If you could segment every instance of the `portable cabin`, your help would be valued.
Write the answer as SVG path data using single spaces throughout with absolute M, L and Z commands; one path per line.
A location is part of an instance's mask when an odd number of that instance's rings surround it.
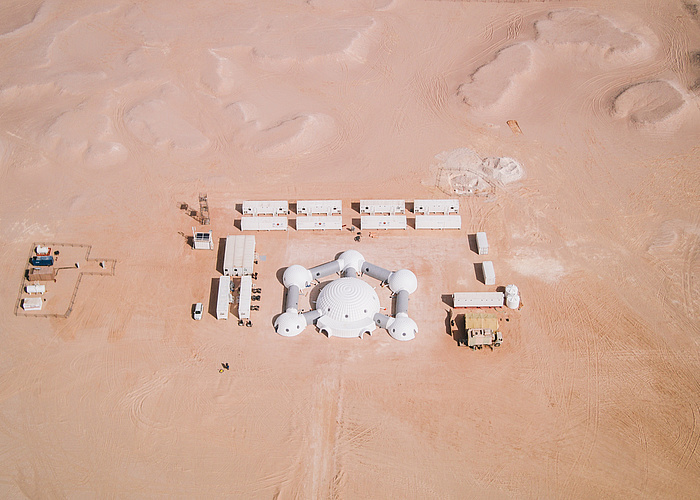
M 459 211 L 459 199 L 422 199 L 420 200 L 414 200 L 414 207 L 413 212 L 417 214 L 419 213 L 427 215 L 434 214 L 442 214 L 446 215 L 451 214 L 457 214 Z
M 489 248 L 486 233 L 484 232 L 477 232 L 476 237 L 477 251 L 479 255 L 488 255 Z
M 216 312 L 217 314 L 217 319 L 228 319 L 229 311 L 229 305 L 231 300 L 230 283 L 230 276 L 220 276 L 219 281 Z
M 376 214 L 403 214 L 405 211 L 405 200 L 360 200 L 360 213 L 373 215 Z
M 296 217 L 296 230 L 342 230 L 342 217 L 335 215 L 326 215 L 322 216 L 314 216 Z
M 33 297 L 29 298 L 24 298 L 22 302 L 22 306 L 23 310 L 28 311 L 37 311 L 42 309 L 43 299 L 40 297 Z
M 211 230 L 207 232 L 198 232 L 194 227 L 192 228 L 193 234 L 193 248 L 197 249 L 214 250 L 214 245 L 213 238 Z
M 241 276 L 253 273 L 255 257 L 255 235 L 229 235 L 226 239 L 226 243 L 224 256 L 223 273 L 226 276 Z
M 457 292 L 453 294 L 453 307 L 457 308 L 472 307 L 502 307 L 504 304 L 504 296 L 503 292 Z
M 264 217 L 245 217 L 241 218 L 241 230 L 246 231 L 271 231 L 275 230 L 277 231 L 282 230 L 287 231 L 288 219 L 286 216 L 266 216 Z
M 262 215 L 287 215 L 289 212 L 289 205 L 287 200 L 274 200 L 272 201 L 244 201 L 242 205 L 242 213 L 245 215 L 251 215 L 255 216 Z
M 335 214 L 340 215 L 342 212 L 342 200 L 299 200 L 297 203 L 296 210 L 297 214 L 312 215 L 316 214 L 329 216 Z
M 484 285 L 495 285 L 495 280 L 496 282 L 494 267 L 492 261 L 483 261 L 482 264 L 482 268 L 484 280 Z
M 396 229 L 407 229 L 407 219 L 405 215 L 361 215 L 361 230 Z
M 461 216 L 457 214 L 452 214 L 448 215 L 415 215 L 415 229 L 461 229 Z
M 239 319 L 250 319 L 252 291 L 252 277 L 248 275 L 241 277 L 241 280 L 239 289 L 238 312 Z
M 43 268 L 30 268 L 28 272 L 27 279 L 30 281 L 55 281 L 56 277 L 56 273 L 54 267 L 45 267 Z
M 45 285 L 41 284 L 31 284 L 33 285 L 28 285 L 25 287 L 25 291 L 30 294 L 44 294 L 46 290 Z

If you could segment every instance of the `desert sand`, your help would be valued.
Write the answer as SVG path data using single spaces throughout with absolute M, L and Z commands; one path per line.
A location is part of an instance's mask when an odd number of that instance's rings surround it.
M 357 0 L 171 2 L 10 0 L 0 6 L 0 441 L 0 497 L 22 498 L 694 498 L 700 482 L 700 4 L 697 0 L 459 1 Z M 346 223 L 360 217 L 352 207 L 362 198 L 460 198 L 462 231 L 387 231 L 355 243 L 349 231 L 258 233 L 260 304 L 250 329 L 213 317 L 220 238 L 237 233 L 238 205 L 245 199 L 342 199 Z M 409 308 L 420 329 L 412 342 L 396 342 L 382 329 L 363 339 L 327 338 L 311 326 L 294 339 L 276 335 L 271 324 L 284 305 L 280 274 L 289 264 L 316 265 L 351 247 L 384 268 L 412 268 L 420 281 Z M 84 275 L 69 318 L 34 318 L 13 314 L 28 255 L 35 241 L 91 245 L 93 255 L 115 260 L 113 276 Z M 487 290 L 476 278 L 468 234 L 488 233 L 498 285 L 518 284 L 524 307 L 499 312 L 505 344 L 495 351 L 458 348 L 446 325 L 451 292 Z M 193 251 L 186 238 L 197 223 L 180 209 L 181 202 L 196 206 L 199 192 L 208 194 L 216 251 Z M 206 303 L 203 321 L 191 320 L 195 302 Z M 506 121 L 516 119 L 523 133 L 513 133 Z

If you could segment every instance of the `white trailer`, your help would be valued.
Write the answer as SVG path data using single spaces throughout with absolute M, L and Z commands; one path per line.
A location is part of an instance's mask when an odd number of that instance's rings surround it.
M 28 311 L 37 311 L 42 309 L 43 299 L 40 297 L 33 297 L 29 298 L 24 298 L 22 302 L 22 306 L 23 310 Z
M 287 215 L 289 212 L 288 201 L 284 200 L 276 201 L 244 201 L 242 206 L 244 215 L 251 215 L 255 216 L 260 215 Z
M 482 269 L 484 280 L 484 285 L 495 285 L 495 280 L 496 282 L 494 267 L 492 261 L 483 261 L 482 264 Z
M 296 230 L 324 230 L 328 229 L 333 230 L 342 230 L 342 216 L 305 216 L 305 217 L 296 217 Z
M 373 215 L 378 213 L 381 214 L 404 214 L 405 210 L 405 200 L 360 200 L 360 213 Z
M 303 214 L 307 215 L 322 214 L 329 216 L 335 214 L 340 215 L 342 212 L 342 200 L 299 200 L 297 203 L 296 210 L 297 214 Z
M 44 294 L 46 290 L 45 285 L 41 284 L 31 284 L 33 285 L 28 285 L 25 287 L 25 291 L 30 294 Z
M 255 257 L 255 235 L 228 235 L 226 241 L 223 268 L 223 274 L 227 276 L 242 276 L 253 272 Z
M 407 229 L 407 219 L 405 215 L 363 215 L 361 218 L 361 230 L 396 229 Z
M 239 289 L 238 308 L 238 315 L 239 319 L 250 319 L 252 288 L 252 277 L 248 275 L 241 277 L 241 280 Z
M 461 229 L 461 215 L 415 215 L 415 229 Z
M 457 292 L 453 294 L 453 308 L 474 307 L 502 307 L 504 304 L 504 296 L 503 292 Z
M 241 230 L 246 231 L 269 231 L 276 230 L 287 231 L 288 219 L 286 216 L 267 216 L 265 217 L 245 217 L 241 218 Z
M 231 281 L 229 276 L 219 276 L 219 282 L 216 311 L 217 315 L 217 319 L 228 319 L 229 311 L 229 305 L 231 301 L 230 283 Z
M 477 251 L 479 255 L 488 255 L 489 248 L 486 233 L 484 232 L 477 232 L 476 237 Z
M 414 200 L 414 207 L 413 212 L 417 214 L 420 213 L 427 215 L 434 214 L 442 214 L 446 215 L 451 214 L 457 214 L 459 211 L 459 199 L 422 199 L 420 200 Z
M 213 238 L 211 230 L 207 232 L 198 232 L 194 227 L 192 228 L 193 234 L 193 248 L 197 249 L 214 250 L 214 245 Z

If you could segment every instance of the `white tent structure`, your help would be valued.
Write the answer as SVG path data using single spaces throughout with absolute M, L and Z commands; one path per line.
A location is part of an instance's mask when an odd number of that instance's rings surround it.
M 287 290 L 284 312 L 274 322 L 275 329 L 278 334 L 289 337 L 298 335 L 308 324 L 315 323 L 319 330 L 329 337 L 362 338 L 365 333 L 370 334 L 378 327 L 385 328 L 394 339 L 404 341 L 414 339 L 417 332 L 417 324 L 408 315 L 408 296 L 417 289 L 417 279 L 414 273 L 406 269 L 393 272 L 367 262 L 358 251 L 349 250 L 342 253 L 336 260 L 308 269 L 298 265 L 293 265 L 286 269 L 283 275 L 283 282 Z M 340 278 L 331 282 L 320 290 L 314 309 L 300 315 L 298 303 L 300 290 L 310 286 L 313 281 L 336 273 L 341 274 Z M 395 296 L 394 317 L 381 314 L 379 299 L 373 287 L 357 276 L 363 273 L 388 285 Z

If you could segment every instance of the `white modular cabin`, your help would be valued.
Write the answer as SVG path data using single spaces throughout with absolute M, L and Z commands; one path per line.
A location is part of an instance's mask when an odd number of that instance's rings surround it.
M 476 239 L 477 251 L 479 255 L 487 255 L 489 250 L 488 242 L 487 237 L 485 232 L 476 232 Z
M 211 230 L 207 232 L 198 232 L 194 227 L 192 228 L 193 234 L 193 248 L 197 249 L 214 250 L 214 245 L 213 238 Z
M 276 201 L 244 201 L 242 205 L 242 211 L 244 215 L 251 215 L 255 216 L 260 215 L 287 215 L 289 211 L 288 201 L 284 200 Z
M 360 200 L 360 213 L 373 215 L 376 214 L 404 214 L 405 210 L 405 200 Z
M 45 285 L 41 284 L 31 284 L 33 285 L 28 285 L 25 287 L 25 291 L 30 294 L 44 294 L 46 290 Z
M 329 216 L 334 214 L 339 215 L 342 213 L 342 200 L 298 200 L 295 213 L 308 215 L 321 214 Z
M 278 230 L 287 231 L 288 219 L 286 216 L 269 216 L 267 217 L 245 217 L 241 218 L 241 230 L 246 231 L 267 231 Z
M 453 294 L 453 307 L 457 308 L 476 307 L 502 307 L 504 304 L 504 296 L 503 292 L 457 292 Z
M 484 281 L 484 285 L 495 285 L 496 278 L 495 277 L 495 272 L 494 267 L 492 261 L 483 261 L 482 264 L 482 269 Z
M 224 256 L 223 273 L 226 276 L 240 276 L 252 274 L 255 260 L 255 235 L 229 235 L 226 240 L 226 244 Z
M 342 230 L 342 216 L 307 216 L 305 217 L 300 217 L 296 218 L 296 230 Z
M 415 229 L 461 229 L 461 215 L 415 215 Z
M 231 301 L 231 297 L 230 286 L 231 280 L 229 276 L 221 276 L 219 279 L 219 283 L 216 309 L 217 319 L 228 319 L 229 311 L 229 305 Z
M 363 215 L 361 218 L 361 230 L 395 229 L 407 229 L 407 219 L 405 215 Z
M 238 315 L 239 319 L 250 319 L 252 291 L 252 277 L 248 275 L 241 277 L 241 280 L 239 289 L 238 308 Z
M 22 306 L 23 310 L 28 311 L 37 311 L 42 309 L 43 299 L 39 297 L 33 297 L 29 298 L 24 298 L 22 302 Z
M 414 207 L 413 212 L 417 214 L 421 213 L 426 215 L 435 214 L 442 214 L 446 215 L 451 214 L 457 214 L 459 211 L 459 199 L 422 199 L 420 200 L 414 200 Z

